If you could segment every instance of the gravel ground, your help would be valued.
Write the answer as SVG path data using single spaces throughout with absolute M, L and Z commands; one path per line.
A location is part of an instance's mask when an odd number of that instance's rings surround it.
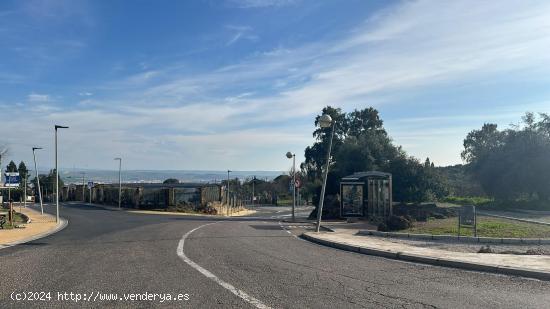
M 487 251 L 483 253 L 521 254 L 538 255 L 550 255 L 550 244 L 541 245 L 525 244 L 521 245 L 507 244 L 478 244 L 457 242 L 439 241 L 415 240 L 391 238 L 384 237 L 368 236 L 382 239 L 386 241 L 390 241 L 395 243 L 399 243 L 428 248 L 438 249 L 457 252 L 469 252 L 476 253 L 481 251 Z M 489 246 L 490 250 L 487 250 L 487 246 Z

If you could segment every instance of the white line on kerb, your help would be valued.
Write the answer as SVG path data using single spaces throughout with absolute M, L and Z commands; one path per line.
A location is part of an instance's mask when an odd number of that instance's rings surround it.
M 199 265 L 187 257 L 184 253 L 184 243 L 187 237 L 195 231 L 199 229 L 208 225 L 214 224 L 219 222 L 215 222 L 211 223 L 205 224 L 191 230 L 182 236 L 178 244 L 177 251 L 177 255 L 187 264 L 195 269 L 208 278 L 211 279 L 224 288 L 228 290 L 238 297 L 249 303 L 255 307 L 261 309 L 270 309 L 270 307 L 264 304 L 259 300 L 249 295 L 243 291 L 238 289 L 232 285 L 222 280 L 209 271 Z

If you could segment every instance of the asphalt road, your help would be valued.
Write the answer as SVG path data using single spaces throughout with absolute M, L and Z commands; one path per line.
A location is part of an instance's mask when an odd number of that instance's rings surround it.
M 431 307 L 454 308 L 547 308 L 550 303 L 550 282 L 410 263 L 337 250 L 310 243 L 297 237 L 303 230 L 312 229 L 310 225 L 302 223 L 284 223 L 279 220 L 288 217 L 288 211 L 277 212 L 281 208 L 263 208 L 252 218 L 215 219 L 211 217 L 134 214 L 83 205 L 67 205 L 62 207 L 62 216 L 69 220 L 68 227 L 58 233 L 36 241 L 0 250 L 0 307 L 158 307 L 221 308 L 346 308 L 401 307 L 412 308 Z M 131 293 L 139 294 L 133 297 L 144 297 L 146 292 L 159 294 L 155 300 L 124 300 Z M 22 292 L 45 300 L 15 301 L 10 297 L 23 297 Z M 165 298 L 167 293 L 182 300 L 161 302 L 161 293 Z M 120 300 L 99 300 L 106 295 L 115 294 Z M 75 301 L 77 296 L 96 299 Z M 46 300 L 49 291 L 51 300 Z

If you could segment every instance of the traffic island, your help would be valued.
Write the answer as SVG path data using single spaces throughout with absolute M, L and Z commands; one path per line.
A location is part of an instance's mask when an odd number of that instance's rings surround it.
M 30 207 L 22 207 L 16 206 L 14 207 L 21 216 L 21 217 L 26 219 L 25 222 L 18 223 L 15 227 L 8 229 L 0 229 L 0 249 L 27 242 L 41 238 L 50 235 L 63 229 L 67 225 L 67 221 L 61 217 L 59 223 L 56 223 L 56 217 L 48 214 L 42 214 L 38 211 Z
M 406 261 L 471 270 L 527 277 L 550 281 L 550 256 L 540 255 L 526 255 L 479 253 L 454 252 L 429 248 L 417 247 L 400 243 L 395 243 L 376 238 L 343 233 L 319 233 L 309 232 L 302 234 L 302 238 L 322 245 L 363 254 L 379 256 Z

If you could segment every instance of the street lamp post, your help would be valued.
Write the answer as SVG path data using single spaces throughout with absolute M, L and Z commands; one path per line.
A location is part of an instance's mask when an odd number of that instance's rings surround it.
M 58 150 L 57 135 L 58 129 L 70 128 L 66 126 L 55 125 L 55 160 L 56 180 L 56 222 L 59 222 L 59 181 L 58 160 Z
M 35 151 L 36 150 L 43 149 L 40 147 L 34 147 L 32 148 L 33 154 L 34 163 L 36 174 L 37 183 L 39 196 L 41 211 L 42 216 L 43 214 L 43 205 L 41 189 L 40 184 L 39 176 L 37 166 Z
M 323 182 L 321 194 L 319 204 L 317 216 L 317 221 L 316 232 L 319 232 L 321 223 L 325 192 L 328 173 L 330 161 L 330 156 L 336 123 L 328 114 L 323 114 L 319 120 L 319 124 L 321 128 L 327 128 L 332 126 L 331 134 L 327 156 Z
M 253 176 L 252 183 L 252 202 L 254 208 L 255 205 L 255 186 L 256 176 Z
M 230 210 L 229 208 L 230 206 L 229 196 L 230 180 L 229 176 L 230 174 L 231 170 L 227 170 L 227 190 L 226 194 L 227 210 L 227 216 L 231 215 L 230 214 Z
M 25 175 L 24 180 L 25 178 L 24 183 L 24 208 L 26 208 L 27 204 L 27 175 Z
M 122 158 L 116 158 L 113 160 L 118 160 L 119 162 L 119 195 L 118 206 L 120 210 L 121 208 L 121 166 Z
M 82 176 L 82 188 L 83 202 L 87 201 L 85 199 L 85 172 L 81 172 Z
M 286 155 L 286 157 L 290 159 L 291 157 L 293 160 L 293 170 L 292 168 L 293 176 L 293 181 L 292 185 L 293 189 L 293 197 L 292 216 L 292 221 L 295 221 L 295 217 L 296 197 L 296 178 L 295 159 L 295 154 L 291 153 L 292 152 L 287 152 Z

